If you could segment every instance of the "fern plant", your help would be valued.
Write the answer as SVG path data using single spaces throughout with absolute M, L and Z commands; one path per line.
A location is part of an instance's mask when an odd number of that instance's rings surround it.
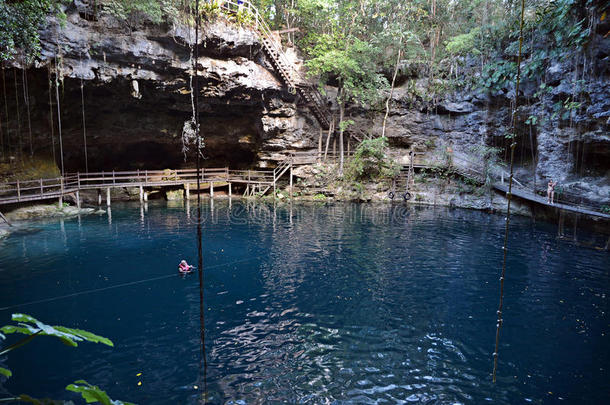
M 10 345 L 0 350 L 0 356 L 4 355 L 29 343 L 36 338 L 42 336 L 49 336 L 57 338 L 63 343 L 72 347 L 77 347 L 79 342 L 99 343 L 113 347 L 113 342 L 109 339 L 85 330 L 60 326 L 53 326 L 46 324 L 27 314 L 16 313 L 11 316 L 15 324 L 6 325 L 0 328 L 0 341 L 6 340 L 6 335 L 25 335 L 25 337 Z M 101 389 L 97 386 L 92 385 L 83 380 L 79 380 L 67 386 L 66 390 L 79 393 L 87 403 L 99 403 L 103 405 L 134 405 L 128 402 L 113 400 Z M 24 402 L 37 405 L 64 404 L 63 400 L 37 399 L 25 394 L 10 398 L 0 398 L 0 402 Z M 12 371 L 6 368 L 0 367 L 0 374 L 6 378 L 12 377 Z

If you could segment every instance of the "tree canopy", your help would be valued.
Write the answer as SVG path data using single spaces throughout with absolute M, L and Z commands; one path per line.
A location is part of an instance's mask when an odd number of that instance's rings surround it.
M 400 69 L 428 79 L 427 94 L 448 90 L 434 79 L 450 80 L 452 86 L 472 85 L 493 88 L 513 79 L 516 68 L 514 61 L 516 55 L 519 0 L 413 0 L 408 2 L 395 0 L 251 0 L 273 29 L 298 28 L 298 32 L 288 33 L 288 42 L 295 43 L 303 52 L 311 75 L 320 79 L 320 84 L 333 83 L 344 89 L 343 98 L 371 102 L 377 96 L 376 90 L 388 87 L 389 72 L 395 64 L 397 53 L 401 51 Z M 589 39 L 592 17 L 604 15 L 608 6 L 593 0 L 526 0 L 524 55 L 529 65 L 524 74 L 528 77 L 539 76 L 551 59 L 583 48 Z M 0 60 L 6 60 L 21 56 L 31 60 L 38 55 L 40 48 L 38 31 L 50 12 L 63 17 L 61 5 L 70 5 L 70 0 L 0 0 Z M 108 13 L 128 23 L 145 18 L 154 23 L 179 21 L 181 15 L 192 11 L 195 0 L 99 0 L 92 3 L 98 13 Z M 460 76 L 457 72 L 467 66 L 479 66 L 479 73 Z M 223 0 L 200 0 L 202 11 Z

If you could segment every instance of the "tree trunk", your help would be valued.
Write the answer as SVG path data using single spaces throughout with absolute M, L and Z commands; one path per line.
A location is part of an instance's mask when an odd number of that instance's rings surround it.
M 383 120 L 382 131 L 382 135 L 380 136 L 384 137 L 385 135 L 386 126 L 388 115 L 389 117 L 390 104 L 393 94 L 393 92 L 398 71 L 401 55 L 401 49 L 399 48 L 394 72 L 391 84 L 391 89 L 390 94 L 387 100 L 386 101 L 386 110 L 385 115 Z
M 334 132 L 335 120 L 334 116 L 333 116 L 330 123 L 327 137 L 326 141 L 326 145 L 324 155 L 324 162 L 326 162 L 330 142 L 331 134 Z

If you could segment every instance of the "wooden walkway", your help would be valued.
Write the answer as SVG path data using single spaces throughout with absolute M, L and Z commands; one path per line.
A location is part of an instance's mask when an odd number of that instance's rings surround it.
M 59 178 L 31 180 L 0 184 L 0 205 L 14 204 L 24 202 L 57 199 L 61 200 L 66 194 L 76 194 L 77 203 L 80 204 L 79 192 L 85 190 L 98 190 L 99 201 L 101 205 L 101 191 L 106 190 L 106 203 L 110 206 L 110 189 L 115 188 L 139 188 L 141 201 L 147 199 L 147 190 L 153 187 L 184 187 L 187 199 L 191 189 L 196 188 L 197 174 L 195 169 L 157 170 L 118 171 L 68 174 Z M 337 161 L 339 157 L 337 153 L 315 152 L 292 152 L 275 169 L 257 170 L 232 170 L 228 168 L 205 168 L 201 170 L 199 181 L 203 189 L 209 189 L 213 198 L 214 187 L 227 187 L 231 196 L 233 184 L 245 185 L 244 196 L 263 196 L 272 189 L 275 194 L 279 181 L 289 174 L 289 187 L 292 192 L 294 167 L 325 161 Z M 413 156 L 413 167 L 421 169 L 444 168 L 482 184 L 485 179 L 479 164 L 453 155 L 449 161 L 429 158 L 423 153 L 417 152 Z M 591 207 L 563 202 L 547 203 L 547 199 L 536 194 L 522 185 L 519 181 L 514 180 L 512 191 L 513 196 L 540 205 L 598 218 L 610 219 L 610 214 L 602 212 Z M 492 187 L 503 193 L 508 193 L 508 184 L 503 180 L 508 178 L 508 174 L 500 172 L 493 176 Z
M 48 179 L 29 180 L 0 184 L 0 205 L 51 199 L 61 199 L 65 194 L 77 193 L 84 190 L 107 190 L 107 203 L 109 203 L 110 189 L 132 187 L 140 189 L 140 199 L 146 199 L 144 188 L 156 187 L 183 186 L 187 192 L 197 184 L 197 174 L 196 169 L 167 170 L 148 170 L 96 172 L 69 174 L 63 177 Z M 226 168 L 205 168 L 201 170 L 199 181 L 204 188 L 209 188 L 212 195 L 214 185 L 228 185 L 230 193 L 232 184 L 244 184 L 248 187 L 256 185 L 258 187 L 270 187 L 277 183 L 276 170 L 230 170 Z
M 109 171 L 67 174 L 63 177 L 47 179 L 27 180 L 0 184 L 0 205 L 14 204 L 24 202 L 54 199 L 61 199 L 67 194 L 79 193 L 84 190 L 91 190 L 106 191 L 107 204 L 110 205 L 110 190 L 114 188 L 139 188 L 141 201 L 147 198 L 146 190 L 155 187 L 184 187 L 188 198 L 189 191 L 196 187 L 197 177 L 196 169 L 167 169 L 161 170 Z M 209 189 L 212 197 L 214 192 L 214 187 L 227 187 L 231 196 L 233 184 L 245 185 L 244 196 L 263 196 L 271 190 L 275 193 L 278 183 L 286 174 L 290 174 L 290 186 L 292 186 L 292 170 L 297 166 L 313 164 L 322 160 L 335 161 L 339 158 L 336 153 L 325 153 L 315 152 L 292 152 L 273 169 L 257 170 L 232 170 L 228 168 L 202 168 L 199 181 L 203 189 Z M 77 202 L 81 203 L 77 194 Z
M 553 204 L 549 204 L 547 198 L 540 196 L 513 184 L 512 190 L 511 191 L 512 195 L 521 199 L 533 202 L 540 205 L 576 213 L 601 218 L 610 219 L 610 214 L 595 211 L 593 208 L 557 202 Z M 508 183 L 497 183 L 492 184 L 496 190 L 506 193 L 508 193 Z
M 447 160 L 426 158 L 425 154 L 416 152 L 414 158 L 414 167 L 419 168 L 445 168 L 456 173 L 465 178 L 471 179 L 483 185 L 486 181 L 484 170 L 479 162 L 475 162 L 459 156 L 453 155 Z M 602 212 L 593 207 L 569 203 L 565 201 L 558 202 L 557 200 L 552 204 L 548 203 L 547 198 L 541 196 L 525 186 L 517 179 L 513 177 L 513 184 L 511 192 L 514 197 L 540 205 L 598 218 L 610 219 L 610 214 Z M 503 193 L 508 193 L 508 182 L 509 174 L 502 170 L 488 174 L 491 178 L 491 185 L 494 189 Z

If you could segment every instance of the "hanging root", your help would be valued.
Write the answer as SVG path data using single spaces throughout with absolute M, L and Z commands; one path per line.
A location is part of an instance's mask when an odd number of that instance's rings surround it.
M 192 146 L 196 149 L 199 144 L 199 152 L 201 155 L 204 145 L 202 140 L 198 143 L 197 135 L 197 131 L 196 124 L 194 119 L 191 119 L 184 122 L 182 133 L 182 153 L 183 151 L 185 161 L 186 161 L 187 155 L 190 151 Z
M 504 283 L 507 264 L 508 242 L 510 219 L 512 192 L 514 169 L 514 157 L 517 144 L 515 140 L 516 128 L 516 114 L 519 102 L 519 90 L 521 70 L 520 66 L 522 58 L 523 33 L 524 19 L 525 0 L 521 0 L 520 26 L 519 45 L 514 105 L 512 112 L 512 133 L 510 136 L 510 173 L 507 197 L 507 211 L 505 227 L 505 231 L 503 249 L 503 262 L 500 280 L 500 293 L 499 306 L 497 312 L 497 319 L 495 341 L 495 349 L 493 355 L 493 363 L 492 382 L 496 383 L 496 378 L 498 361 L 500 330 L 503 323 L 503 319 L 502 315 L 503 307 Z

